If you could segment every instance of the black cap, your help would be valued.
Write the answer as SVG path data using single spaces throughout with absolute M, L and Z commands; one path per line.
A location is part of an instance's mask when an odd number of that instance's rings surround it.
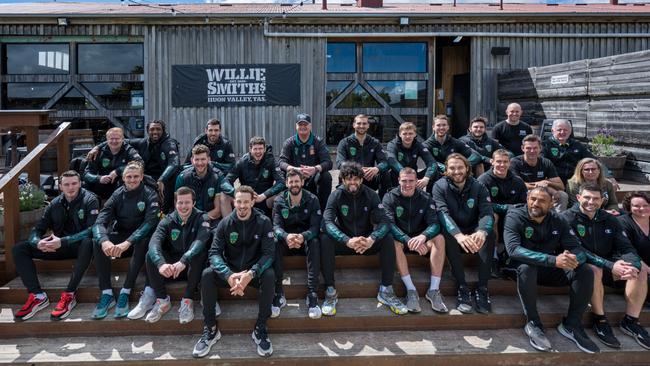
M 311 124 L 311 118 L 308 114 L 304 113 L 299 113 L 301 114 L 298 114 L 296 119 L 296 123 L 303 121 L 307 122 Z

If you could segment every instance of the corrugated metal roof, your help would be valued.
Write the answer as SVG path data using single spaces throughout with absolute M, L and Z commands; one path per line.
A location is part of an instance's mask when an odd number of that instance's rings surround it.
M 362 8 L 354 5 L 330 4 L 327 10 L 321 10 L 321 4 L 290 5 L 274 4 L 153 4 L 148 3 L 140 5 L 131 4 L 101 3 L 34 3 L 0 4 L 0 17 L 41 16 L 124 16 L 133 17 L 146 16 L 193 16 L 212 15 L 227 16 L 240 15 L 264 17 L 270 15 L 287 13 L 304 16 L 314 15 L 319 16 L 345 16 L 356 15 L 365 16 L 389 15 L 447 16 L 468 16 L 475 15 L 488 16 L 511 15 L 515 14 L 525 16 L 613 16 L 650 15 L 650 5 L 638 4 L 617 5 L 603 4 L 564 4 L 556 5 L 534 4 L 503 4 L 503 10 L 499 10 L 498 1 L 493 4 L 458 4 L 455 8 L 450 4 L 385 4 L 380 8 Z

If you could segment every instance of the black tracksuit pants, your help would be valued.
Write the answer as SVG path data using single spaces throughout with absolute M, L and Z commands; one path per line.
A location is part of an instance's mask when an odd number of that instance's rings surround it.
M 317 239 L 313 239 L 303 244 L 302 247 L 298 249 L 289 249 L 285 241 L 280 239 L 276 243 L 276 252 L 275 259 L 273 263 L 276 278 L 275 287 L 275 292 L 278 293 L 282 291 L 283 267 L 283 257 L 288 254 L 291 255 L 306 255 L 307 269 L 308 276 L 307 281 L 308 292 L 316 292 L 318 288 L 319 277 L 320 273 L 320 241 Z
M 224 280 L 210 267 L 203 270 L 201 281 L 201 291 L 203 306 L 204 325 L 211 328 L 218 325 L 215 314 L 215 305 L 218 299 L 218 288 L 225 288 L 229 289 L 230 285 Z M 275 274 L 273 268 L 268 268 L 263 272 L 261 276 L 253 279 L 248 285 L 259 289 L 258 298 L 259 306 L 257 324 L 261 324 L 265 325 L 271 314 L 271 307 L 274 294 L 274 290 Z
M 126 289 L 133 289 L 137 277 L 145 262 L 145 258 L 148 250 L 149 235 L 140 241 L 132 244 L 122 255 L 121 258 L 131 257 L 127 274 L 122 287 Z M 94 255 L 95 265 L 99 281 L 100 290 L 112 289 L 110 277 L 111 275 L 111 258 L 105 255 L 101 248 L 101 243 L 94 243 Z M 115 244 L 121 243 L 128 238 L 131 234 L 113 233 L 109 233 L 108 237 L 111 242 Z M 148 278 L 144 284 L 148 285 Z
M 570 327 L 576 327 L 581 325 L 581 320 L 591 298 L 593 287 L 593 272 L 587 264 L 580 265 L 574 270 L 565 270 L 558 268 L 537 266 L 526 264 L 520 264 L 516 266 L 517 272 L 517 286 L 520 299 L 526 316 L 529 321 L 534 321 L 541 324 L 540 316 L 537 310 L 537 285 L 560 287 L 558 286 L 570 286 L 570 302 L 565 324 Z
M 345 245 L 334 240 L 327 234 L 321 234 L 321 262 L 325 287 L 335 286 L 334 274 L 335 264 L 335 255 L 356 255 L 356 252 Z M 363 255 L 373 255 L 378 253 L 380 258 L 381 274 L 381 286 L 392 286 L 396 266 L 395 259 L 395 248 L 392 236 L 389 234 L 383 238 L 376 241 L 373 246 L 364 252 Z
M 467 286 L 465 275 L 464 266 L 462 258 L 464 251 L 454 237 L 446 232 L 444 233 L 445 241 L 445 246 L 446 254 L 450 264 L 452 274 L 456 282 L 457 286 Z M 483 246 L 481 248 L 477 253 L 479 258 L 478 269 L 478 287 L 486 287 L 491 275 L 491 260 L 493 256 L 493 252 L 495 243 L 495 236 L 493 231 L 490 231 Z
M 42 252 L 34 246 L 27 242 L 20 242 L 12 248 L 13 257 L 17 272 L 29 293 L 43 293 L 37 275 L 37 271 L 33 259 L 50 260 L 55 260 L 76 259 L 69 282 L 66 288 L 66 292 L 75 292 L 92 259 L 93 251 L 93 243 L 91 238 L 87 238 L 74 244 L 62 244 L 60 248 L 55 252 Z
M 163 299 L 167 297 L 167 292 L 165 284 L 168 282 L 187 280 L 187 285 L 184 292 L 183 298 L 193 299 L 198 287 L 205 265 L 207 257 L 207 250 L 204 250 L 193 258 L 182 273 L 176 278 L 166 278 L 160 274 L 157 266 L 153 263 L 148 255 L 146 257 L 146 269 L 150 285 L 153 289 L 157 298 Z M 166 263 L 172 264 L 178 262 L 182 255 L 171 255 L 163 253 Z

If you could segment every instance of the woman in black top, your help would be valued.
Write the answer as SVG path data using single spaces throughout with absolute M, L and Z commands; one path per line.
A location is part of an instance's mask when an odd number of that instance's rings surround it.
M 640 192 L 631 192 L 626 195 L 623 202 L 623 206 L 626 214 L 619 217 L 620 222 L 625 232 L 637 251 L 642 260 L 642 265 L 647 268 L 647 264 L 650 263 L 650 198 L 646 193 Z

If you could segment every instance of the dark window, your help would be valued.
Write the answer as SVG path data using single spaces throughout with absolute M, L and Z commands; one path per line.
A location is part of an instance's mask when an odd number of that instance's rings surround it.
M 427 133 L 427 126 L 428 128 L 427 119 L 428 119 L 427 115 L 402 115 L 403 120 L 406 122 L 411 122 L 415 124 L 417 130 L 418 136 L 424 139 L 428 138 Z M 398 133 L 398 129 L 395 133 L 396 134 Z
M 327 81 L 326 90 L 326 106 L 329 106 L 333 100 L 340 95 L 342 91 L 350 85 L 351 81 Z
M 355 43 L 327 43 L 327 72 L 329 73 L 356 72 L 356 47 Z
M 89 82 L 81 84 L 88 89 L 102 105 L 108 109 L 143 109 L 142 99 L 143 83 L 141 82 L 104 83 L 94 83 Z
M 363 72 L 413 72 L 422 73 L 427 72 L 427 43 L 363 43 Z
M 381 104 L 377 101 L 359 84 L 355 89 L 346 96 L 335 108 L 382 108 Z
M 6 56 L 6 68 L 5 70 L 7 74 L 68 74 L 70 65 L 69 54 L 69 44 L 35 44 L 6 44 L 5 48 Z
M 40 109 L 44 108 L 47 102 L 64 84 L 62 83 L 6 83 L 5 106 L 6 109 Z
M 369 85 L 392 107 L 421 108 L 427 108 L 427 90 L 426 81 L 368 81 Z
M 105 74 L 109 73 L 124 74 L 142 74 L 144 69 L 143 44 L 78 44 L 78 70 L 80 74 Z
M 338 145 L 340 140 L 354 132 L 352 126 L 354 115 L 328 115 L 326 118 L 326 143 L 330 145 Z M 368 134 L 379 139 L 380 141 L 385 142 L 389 141 L 389 139 L 383 139 L 384 130 L 381 119 L 388 117 L 393 118 L 389 116 L 370 116 Z
M 132 117 L 116 117 L 126 128 L 132 132 L 135 137 L 144 137 L 144 117 L 136 117 L 130 116 Z
M 61 110 L 91 110 L 96 109 L 76 88 L 72 88 L 51 108 Z

